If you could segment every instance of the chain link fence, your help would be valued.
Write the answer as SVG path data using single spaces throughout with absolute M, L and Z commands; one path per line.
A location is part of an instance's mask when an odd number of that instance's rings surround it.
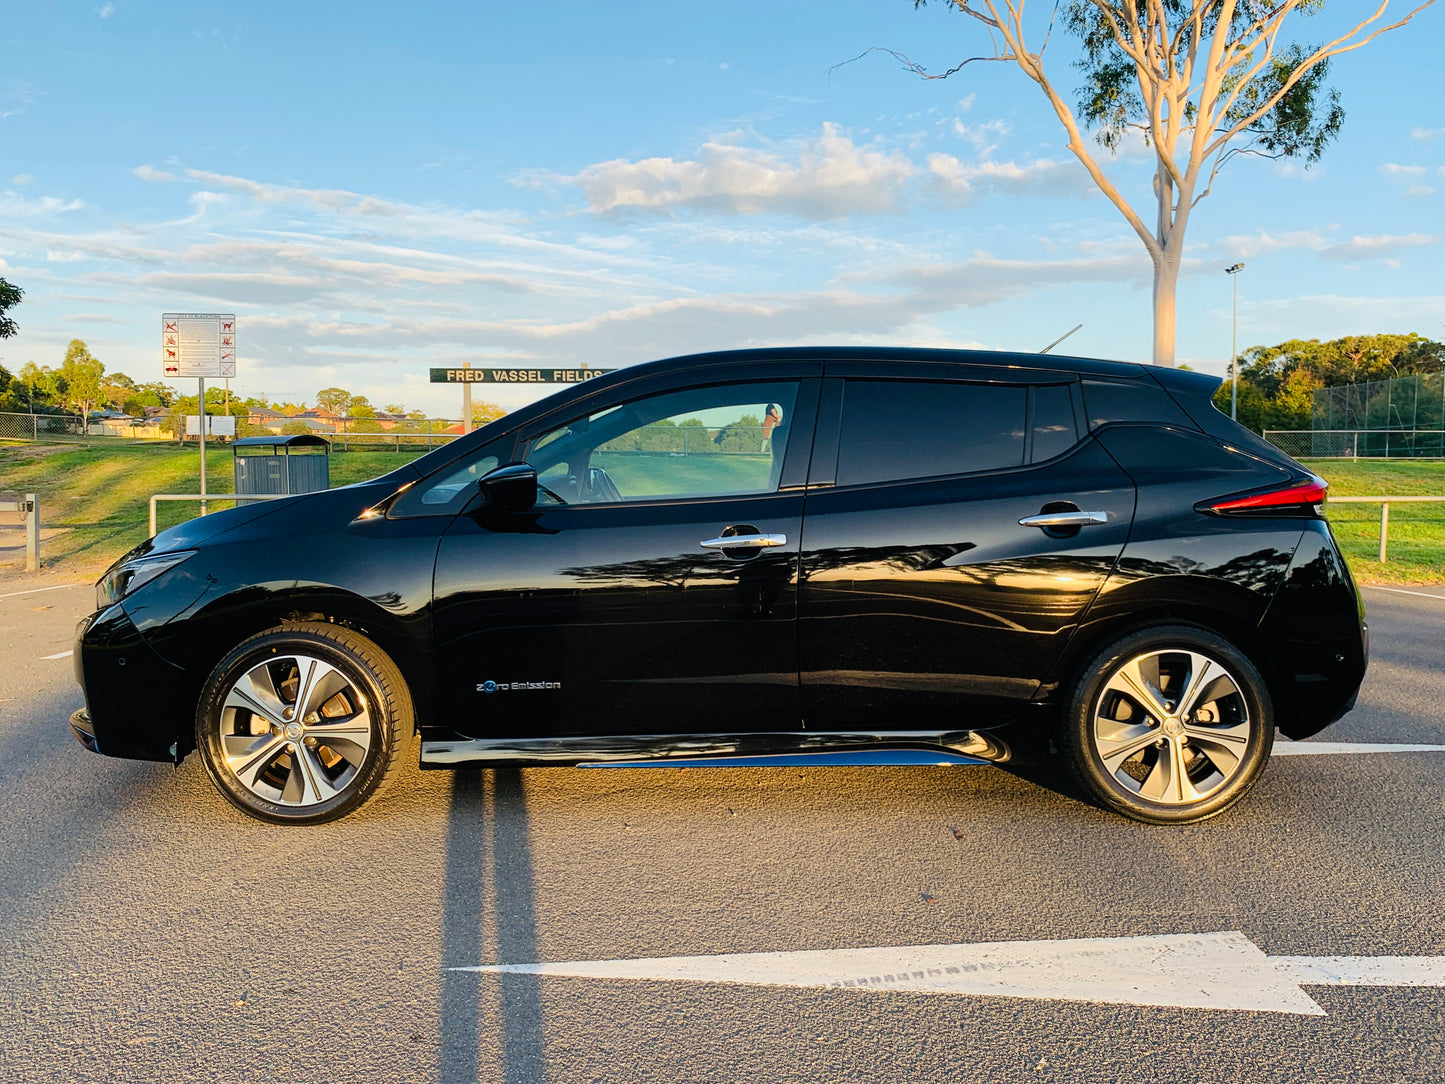
M 1445 458 L 1445 429 L 1413 430 L 1386 430 L 1340 429 L 1336 430 L 1264 430 L 1264 438 L 1294 458 Z
M 78 416 L 10 413 L 0 413 L 0 439 L 32 441 L 79 441 L 85 438 L 83 423 Z
M 1318 431 L 1356 430 L 1440 430 L 1445 427 L 1445 373 L 1412 375 L 1365 383 L 1318 389 L 1314 392 L 1311 428 Z

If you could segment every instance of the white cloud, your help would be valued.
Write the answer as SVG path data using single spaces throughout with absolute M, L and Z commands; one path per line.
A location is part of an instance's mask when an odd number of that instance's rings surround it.
M 175 181 L 175 174 L 166 171 L 159 170 L 148 164 L 143 164 L 132 171 L 135 176 L 150 183 L 163 183 Z
M 1309 230 L 1272 233 L 1265 231 L 1249 236 L 1237 235 L 1222 237 L 1215 243 L 1229 259 L 1247 259 L 1278 251 L 1303 248 L 1319 251 L 1330 243 L 1318 229 Z
M 1440 236 L 1412 233 L 1403 235 L 1354 236 L 1350 241 L 1331 245 L 1320 250 L 1320 256 L 1325 259 L 1348 262 L 1352 261 L 1388 257 L 1410 249 L 1437 246 L 1443 241 Z
M 63 200 L 55 197 L 42 197 L 38 199 L 27 199 L 10 190 L 0 193 L 0 218 L 32 218 L 49 217 L 80 209 L 86 206 L 82 199 Z
M 949 154 L 935 153 L 928 157 L 931 190 L 951 204 L 965 204 L 984 194 L 1059 196 L 1084 197 L 1095 194 L 1095 188 L 1085 172 L 1075 162 L 1038 159 L 1022 164 L 1012 161 L 1002 162 L 989 160 L 968 164 Z
M 30 174 L 24 173 L 19 173 L 12 180 L 12 184 L 18 187 L 24 186 L 33 183 L 33 178 Z
M 1231 236 L 1219 239 L 1215 244 L 1231 259 L 1256 257 L 1275 252 L 1293 249 L 1313 250 L 1323 259 L 1339 262 L 1349 262 L 1392 257 L 1407 250 L 1434 246 L 1441 243 L 1442 237 L 1419 233 L 1400 235 L 1354 236 L 1348 241 L 1338 241 L 1315 229 L 1274 234 L 1263 232 L 1250 236 Z
M 1422 176 L 1427 172 L 1427 167 L 1420 165 L 1407 165 L 1390 162 L 1382 164 L 1377 170 L 1381 175 L 1408 178 L 1414 178 Z
M 654 158 L 632 161 L 620 159 L 594 164 L 572 176 L 546 175 L 522 179 L 522 183 L 571 185 L 581 187 L 591 213 L 603 214 L 625 211 L 670 213 L 682 209 L 738 214 L 786 213 L 814 220 L 837 219 L 851 214 L 899 211 L 904 186 L 916 169 L 911 161 L 900 154 L 857 144 L 834 124 L 825 123 L 819 136 L 802 145 L 791 160 L 783 155 L 726 141 L 705 143 L 694 159 Z
M 101 19 L 107 19 L 116 11 L 114 3 L 107 2 L 95 11 Z
M 978 153 L 983 156 L 989 156 L 997 147 L 999 142 L 1013 132 L 1011 125 L 1006 121 L 997 119 L 970 125 L 955 117 L 951 125 L 953 134 L 973 144 L 979 149 Z
M 1410 133 L 1410 138 L 1417 141 L 1430 141 L 1434 139 L 1445 135 L 1445 127 L 1430 128 L 1420 127 L 1415 127 Z

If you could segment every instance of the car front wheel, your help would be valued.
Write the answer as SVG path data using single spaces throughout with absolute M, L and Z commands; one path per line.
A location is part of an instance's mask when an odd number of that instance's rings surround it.
M 360 806 L 394 776 L 410 743 L 414 718 L 406 686 L 394 663 L 375 643 L 348 629 L 325 623 L 294 623 L 253 636 L 235 648 L 213 670 L 203 690 L 197 713 L 197 745 L 210 777 L 224 796 L 247 814 L 273 823 L 296 824 L 318 823 L 342 817 Z
M 1268 691 L 1255 665 L 1230 642 L 1208 631 L 1190 626 L 1162 626 L 1139 630 L 1109 645 L 1085 668 L 1075 688 L 1063 734 L 1065 750 L 1076 779 L 1098 803 L 1145 823 L 1196 822 L 1219 813 L 1241 798 L 1257 779 L 1273 748 L 1274 724 Z

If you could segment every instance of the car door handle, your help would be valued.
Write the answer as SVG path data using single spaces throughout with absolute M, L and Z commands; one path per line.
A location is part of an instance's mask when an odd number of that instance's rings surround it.
M 1105 511 L 1063 511 L 1044 513 L 1023 518 L 1017 522 L 1022 526 L 1044 528 L 1076 528 L 1086 525 L 1103 524 L 1109 520 L 1109 513 Z
M 756 549 L 787 546 L 787 537 L 782 534 L 740 534 L 707 539 L 699 543 L 701 547 L 712 549 L 755 548 Z

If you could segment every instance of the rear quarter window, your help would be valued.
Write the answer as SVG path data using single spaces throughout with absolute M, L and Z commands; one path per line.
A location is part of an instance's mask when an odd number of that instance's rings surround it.
M 1081 382 L 1090 430 L 1112 423 L 1147 424 L 1167 424 L 1189 429 L 1199 428 L 1158 384 L 1147 378 L 1118 380 L 1086 379 Z

